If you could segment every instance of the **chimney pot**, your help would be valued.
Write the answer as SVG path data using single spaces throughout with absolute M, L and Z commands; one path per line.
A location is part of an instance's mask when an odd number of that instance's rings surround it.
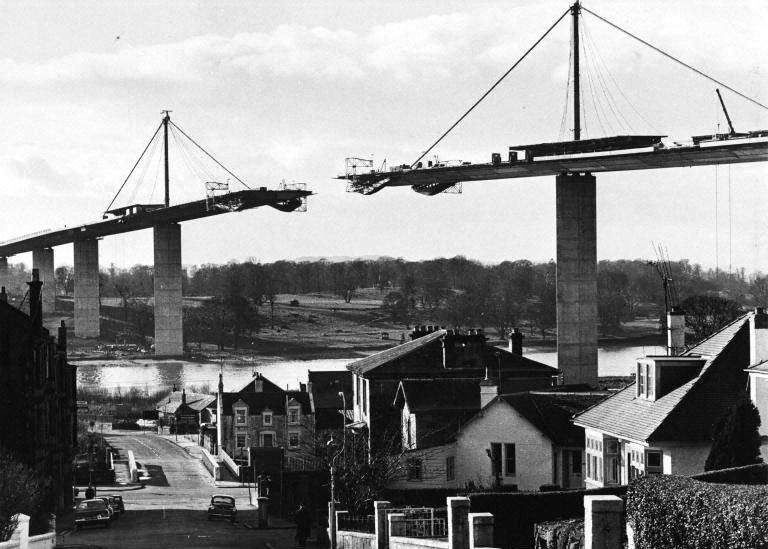
M 5 286 L 1 286 L 3 287 L 0 287 L 0 302 L 5 303 L 7 303 L 7 295 Z

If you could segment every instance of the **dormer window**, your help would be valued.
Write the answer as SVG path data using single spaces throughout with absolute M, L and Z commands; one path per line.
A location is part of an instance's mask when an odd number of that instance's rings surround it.
M 706 361 L 706 357 L 698 356 L 648 356 L 638 360 L 636 370 L 636 397 L 654 401 L 663 397 L 688 382 L 699 374 L 703 365 Z

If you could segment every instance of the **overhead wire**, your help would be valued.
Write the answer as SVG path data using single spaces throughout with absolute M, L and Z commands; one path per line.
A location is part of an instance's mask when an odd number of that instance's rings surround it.
M 582 9 L 610 26 L 652 49 L 655 51 L 701 76 L 717 84 L 748 101 L 768 111 L 768 106 L 765 105 L 737 90 L 718 80 L 711 76 L 671 55 L 615 24 L 597 14 L 583 6 Z
M 561 141 L 565 140 L 566 132 L 569 131 L 567 126 L 569 118 L 568 118 L 570 102 L 570 87 L 572 75 L 573 44 L 573 29 L 571 25 L 570 30 L 571 36 L 569 43 L 568 76 L 567 75 L 565 98 L 562 118 L 561 121 L 559 137 Z
M 104 211 L 108 211 L 112 206 L 125 185 L 133 173 L 136 167 L 139 163 L 143 157 L 147 150 L 158 134 L 163 124 L 161 123 L 158 127 L 143 151 L 126 178 L 109 204 Z
M 411 167 L 413 167 L 428 154 L 457 126 L 494 90 L 538 45 L 570 11 L 570 7 L 560 16 L 534 44 L 488 89 L 478 100 L 431 145 L 415 160 L 411 163 Z

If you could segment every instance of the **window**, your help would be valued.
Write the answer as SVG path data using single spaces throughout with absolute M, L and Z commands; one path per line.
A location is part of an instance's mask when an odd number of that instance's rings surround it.
M 663 452 L 660 450 L 646 450 L 645 454 L 646 466 L 646 474 L 661 474 L 663 471 L 662 458 Z
M 422 476 L 422 464 L 420 459 L 413 458 L 408 460 L 407 467 L 408 476 L 408 480 L 421 480 Z
M 355 375 L 356 388 L 355 395 L 356 399 L 356 403 L 357 403 L 359 407 L 361 404 L 361 379 L 359 376 Z
M 647 396 L 652 399 L 655 399 L 654 388 L 655 369 L 654 364 L 648 363 L 646 366 L 646 376 Z
M 363 379 L 362 382 L 362 401 L 363 413 L 367 413 L 367 380 Z
M 244 408 L 238 408 L 234 410 L 235 412 L 235 421 L 236 425 L 245 425 L 247 422 L 247 414 L 246 416 L 247 410 Z
M 502 460 L 502 447 L 501 443 L 491 443 L 489 452 L 489 456 L 491 461 L 491 468 L 492 474 L 496 476 L 500 476 L 501 472 Z
M 645 396 L 645 369 L 643 364 L 637 364 L 637 397 Z
M 288 442 L 289 448 L 298 448 L 300 444 L 300 437 L 299 432 L 289 432 L 288 435 Z
M 516 472 L 516 463 L 515 448 L 515 444 L 510 443 L 506 443 L 504 446 L 504 468 L 505 476 L 515 476 Z
M 450 481 L 455 480 L 455 456 L 448 456 L 446 459 L 446 480 Z
M 294 425 L 299 423 L 300 410 L 300 406 L 290 406 L 288 409 L 288 423 Z
M 577 450 L 573 450 L 571 454 L 571 474 L 580 476 L 582 473 L 582 456 L 581 451 Z
M 265 411 L 262 413 L 262 417 L 263 425 L 267 425 L 271 426 L 273 423 L 273 415 L 271 411 Z
M 245 448 L 246 446 L 246 434 L 244 433 L 240 433 L 236 434 L 236 447 L 239 448 Z
M 261 433 L 261 446 L 264 447 L 273 447 L 274 445 L 274 433 L 268 432 L 264 433 Z

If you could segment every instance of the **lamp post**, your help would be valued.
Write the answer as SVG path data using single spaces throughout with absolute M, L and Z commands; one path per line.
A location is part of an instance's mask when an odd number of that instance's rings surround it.
M 339 391 L 339 396 L 341 397 L 343 406 L 342 433 L 343 438 L 342 443 L 343 461 L 346 465 L 346 402 L 345 395 L 343 391 Z
M 326 445 L 329 459 L 330 473 L 331 502 L 335 505 L 336 500 L 335 497 L 335 467 L 337 459 L 343 449 L 343 447 L 335 437 L 331 434 Z

